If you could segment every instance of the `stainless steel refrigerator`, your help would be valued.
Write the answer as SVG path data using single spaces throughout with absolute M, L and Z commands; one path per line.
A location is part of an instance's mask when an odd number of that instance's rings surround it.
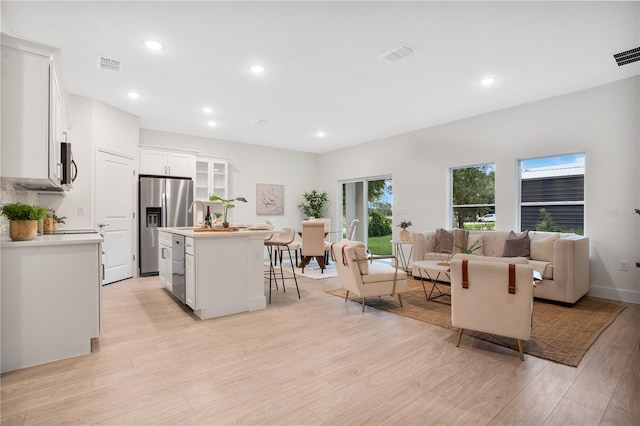
M 188 211 L 193 199 L 193 184 L 191 178 L 180 178 L 139 175 L 139 270 L 140 276 L 157 275 L 159 270 L 159 262 L 158 255 L 159 251 L 158 232 L 157 227 L 184 227 L 193 225 L 192 216 Z

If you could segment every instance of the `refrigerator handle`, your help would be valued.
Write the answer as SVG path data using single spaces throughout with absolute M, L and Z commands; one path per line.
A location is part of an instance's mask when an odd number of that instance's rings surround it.
M 162 222 L 161 227 L 166 227 L 167 225 L 167 205 L 166 192 L 162 192 Z

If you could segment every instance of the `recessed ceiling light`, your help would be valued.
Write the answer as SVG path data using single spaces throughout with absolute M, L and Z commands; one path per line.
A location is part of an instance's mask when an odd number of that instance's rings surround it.
M 264 72 L 265 71 L 265 67 L 261 65 L 254 65 L 251 67 L 251 71 L 256 74 L 260 74 Z
M 137 92 L 132 91 L 127 93 L 127 96 L 132 99 L 138 99 L 140 98 L 140 94 Z
M 495 83 L 496 79 L 495 77 L 486 77 L 480 80 L 480 84 L 484 86 L 489 86 Z
M 158 51 L 163 50 L 164 46 L 160 42 L 153 40 L 148 40 L 145 42 L 145 46 L 149 49 L 151 50 Z
M 210 107 L 206 106 L 202 108 L 202 110 L 203 112 L 208 114 L 213 112 L 213 109 Z
M 318 131 L 316 134 L 317 137 L 322 138 L 326 136 L 325 132 L 323 131 Z
M 216 126 L 216 122 L 214 121 L 209 121 L 208 120 L 207 125 L 211 127 L 215 127 Z

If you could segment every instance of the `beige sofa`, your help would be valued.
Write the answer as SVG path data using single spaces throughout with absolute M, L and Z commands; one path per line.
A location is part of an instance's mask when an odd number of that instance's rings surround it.
M 528 262 L 543 278 L 534 289 L 534 297 L 569 303 L 573 304 L 589 291 L 590 286 L 589 263 L 589 238 L 580 235 L 560 233 L 530 231 L 530 256 Z M 484 256 L 484 260 L 503 257 L 505 243 L 509 232 L 497 231 L 469 231 L 466 243 L 470 246 L 479 238 L 481 248 L 475 251 L 473 255 Z M 413 232 L 413 244 L 412 261 L 427 260 L 441 260 L 443 255 L 436 252 L 436 231 Z M 413 268 L 412 273 L 414 277 L 420 278 L 417 268 Z M 454 253 L 460 249 L 454 246 Z M 449 281 L 445 275 L 443 281 Z

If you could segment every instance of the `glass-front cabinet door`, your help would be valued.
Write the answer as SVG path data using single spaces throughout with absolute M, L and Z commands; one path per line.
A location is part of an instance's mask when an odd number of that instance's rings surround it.
M 196 161 L 195 200 L 208 201 L 210 195 L 216 195 L 227 200 L 228 184 L 228 159 L 209 157 L 202 157 L 198 156 Z

